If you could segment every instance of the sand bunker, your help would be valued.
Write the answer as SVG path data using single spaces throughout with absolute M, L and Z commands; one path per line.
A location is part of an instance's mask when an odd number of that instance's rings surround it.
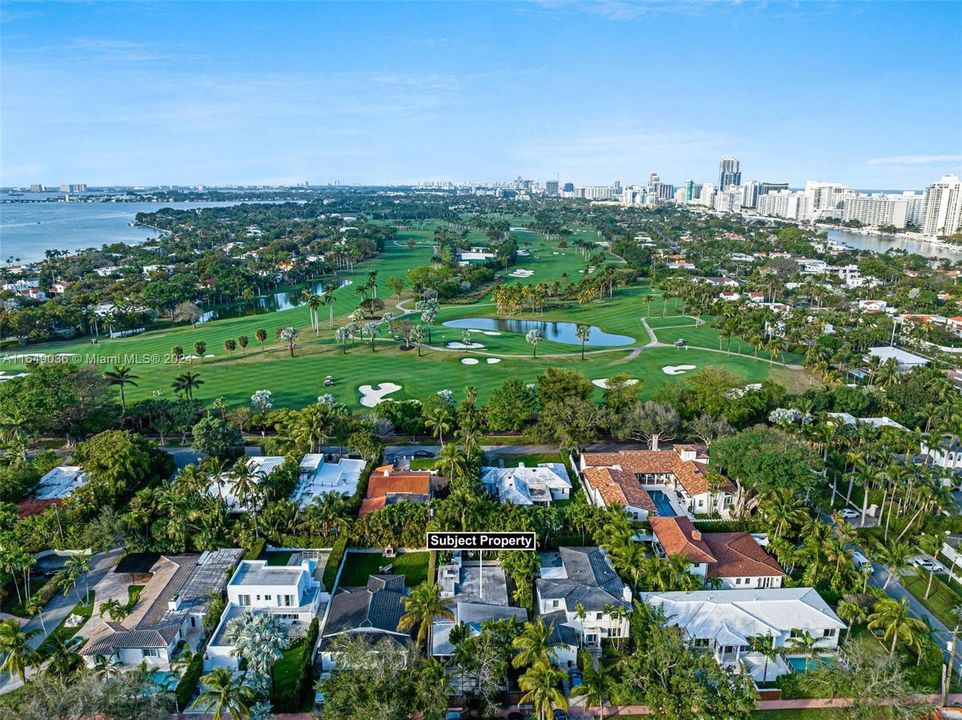
M 608 389 L 608 378 L 604 378 L 591 381 L 594 386 L 604 389 Z M 632 378 L 625 381 L 629 385 L 636 385 L 640 380 Z
M 467 344 L 457 341 L 447 342 L 446 347 L 453 349 L 458 349 L 462 350 L 469 349 L 482 349 L 485 347 L 481 344 L 477 343 L 467 343 Z
M 483 330 L 478 331 L 488 336 L 499 336 L 503 333 L 497 331 Z
M 463 358 L 460 362 L 464 365 L 475 365 L 479 364 L 479 360 L 475 358 Z
M 663 372 L 668 375 L 679 375 L 691 370 L 693 370 L 697 367 L 693 365 L 680 365 L 676 366 L 664 366 L 662 369 Z
M 384 397 L 401 389 L 402 386 L 390 382 L 386 382 L 375 386 L 369 385 L 361 385 L 358 389 L 362 396 L 360 402 L 363 407 L 374 407 L 384 399 Z
M 487 358 L 486 362 L 488 363 L 486 364 L 496 364 L 501 362 L 501 358 Z
M 525 269 L 521 269 L 519 268 L 509 273 L 509 277 L 522 278 L 528 278 L 534 276 L 534 271 Z

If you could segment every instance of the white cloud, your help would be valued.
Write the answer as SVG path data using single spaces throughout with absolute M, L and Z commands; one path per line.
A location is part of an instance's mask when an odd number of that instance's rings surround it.
M 958 154 L 948 154 L 944 155 L 918 155 L 896 156 L 868 159 L 867 164 L 871 166 L 883 166 L 887 165 L 896 166 L 927 165 L 962 162 L 962 155 Z

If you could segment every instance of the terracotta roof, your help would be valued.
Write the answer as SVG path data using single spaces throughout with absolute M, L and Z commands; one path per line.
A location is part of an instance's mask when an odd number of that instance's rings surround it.
M 653 532 L 667 555 L 682 554 L 694 563 L 708 563 L 708 577 L 757 577 L 780 576 L 785 574 L 776 560 L 766 553 L 748 532 L 715 533 L 699 533 L 690 520 L 684 517 L 656 517 L 649 518 Z
M 696 530 L 688 517 L 663 517 L 655 516 L 648 519 L 655 536 L 667 555 L 684 555 L 691 563 L 706 563 L 711 565 L 717 562 L 716 558 L 700 532 Z
M 372 472 L 368 482 L 367 495 L 359 510 L 359 516 L 363 516 L 373 511 L 383 509 L 387 503 L 388 496 L 399 495 L 414 495 L 422 497 L 430 496 L 431 473 L 426 471 L 397 471 L 393 469 L 393 465 L 385 465 L 377 468 Z
M 656 506 L 647 492 L 634 477 L 622 471 L 603 467 L 589 467 L 584 470 L 585 479 L 591 487 L 598 491 L 606 506 L 616 504 L 626 507 L 635 507 L 646 510 L 651 513 L 656 512 Z
M 682 449 L 691 449 L 693 446 L 677 446 L 677 449 L 652 451 L 627 451 L 583 454 L 583 461 L 586 466 L 597 466 L 618 467 L 632 474 L 673 474 L 689 496 L 694 496 L 707 492 L 709 488 L 706 465 L 702 463 L 682 459 L 679 453 Z M 727 479 L 718 489 L 731 493 L 736 489 Z

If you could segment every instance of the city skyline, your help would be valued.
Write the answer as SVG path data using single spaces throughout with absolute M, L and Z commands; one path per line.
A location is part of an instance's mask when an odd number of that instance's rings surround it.
M 568 179 L 580 184 L 641 183 L 653 171 L 672 184 L 716 182 L 720 156 L 738 157 L 743 179 L 787 183 L 796 188 L 815 178 L 865 189 L 922 189 L 946 173 L 962 174 L 962 97 L 945 89 L 958 86 L 961 72 L 951 42 L 962 27 L 962 6 L 952 3 L 793 6 L 681 3 L 674 12 L 654 4 L 536 3 L 385 6 L 325 4 L 232 5 L 230 15 L 204 4 L 43 5 L 7 3 L 3 12 L 1 185 L 81 183 L 92 185 L 357 183 L 375 185 L 437 180 Z M 718 44 L 746 49 L 740 57 L 718 58 Z

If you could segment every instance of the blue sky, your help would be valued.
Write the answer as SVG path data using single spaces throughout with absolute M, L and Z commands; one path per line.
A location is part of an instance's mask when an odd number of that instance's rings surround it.
M 352 182 L 373 183 L 444 179 L 554 178 L 578 183 L 643 182 L 653 169 L 672 182 L 715 179 L 719 155 L 734 154 L 741 160 L 744 178 L 803 184 L 806 179 L 836 180 L 861 188 L 920 188 L 946 172 L 962 173 L 962 2 L 723 3 L 673 2 L 225 3 L 84 3 L 50 4 L 3 2 L 0 59 L 0 184 L 83 182 L 91 184 Z

